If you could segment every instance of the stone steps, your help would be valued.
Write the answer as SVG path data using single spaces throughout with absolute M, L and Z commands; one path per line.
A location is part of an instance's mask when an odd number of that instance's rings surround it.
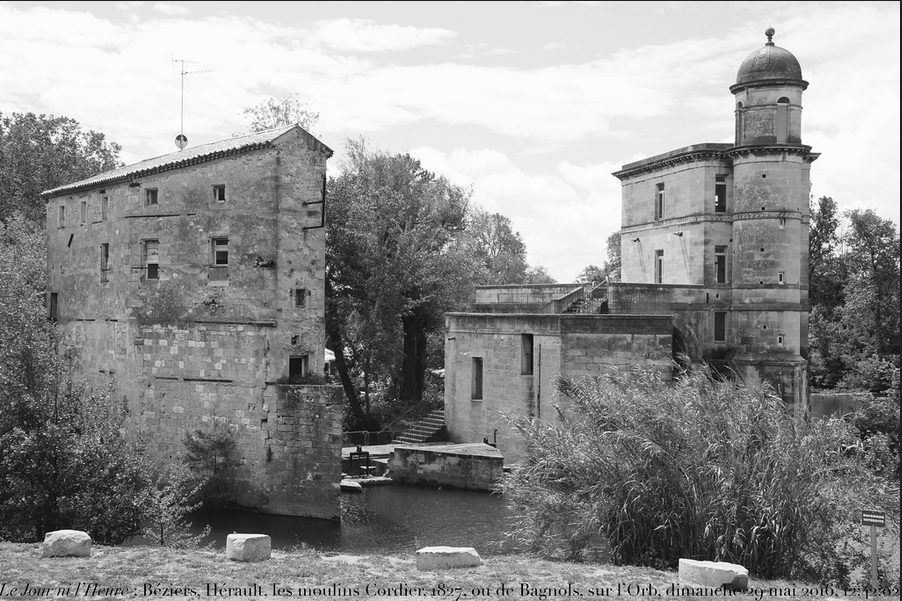
M 411 428 L 405 431 L 392 442 L 412 444 L 430 441 L 441 429 L 445 428 L 444 413 L 444 409 L 439 409 L 430 413 L 419 421 Z

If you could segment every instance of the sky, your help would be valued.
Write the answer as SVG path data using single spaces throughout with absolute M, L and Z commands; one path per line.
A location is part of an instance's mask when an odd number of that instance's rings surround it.
M 185 83 L 184 129 L 191 145 L 227 138 L 247 128 L 243 109 L 273 97 L 299 94 L 321 117 L 313 132 L 335 151 L 329 174 L 340 172 L 346 139 L 364 137 L 372 149 L 415 155 L 427 168 L 473 190 L 473 203 L 508 216 L 528 247 L 528 263 L 543 266 L 558 282 L 572 281 L 586 265 L 603 263 L 606 237 L 621 226 L 620 182 L 610 174 L 626 163 L 691 144 L 733 141 L 733 98 L 728 89 L 742 60 L 765 43 L 764 30 L 771 24 L 776 30 L 774 42 L 797 56 L 810 87 L 803 95 L 803 142 L 822 154 L 812 167 L 812 195 L 831 195 L 842 209 L 870 208 L 899 224 L 900 156 L 900 10 L 898 2 L 308 2 L 0 2 L 0 111 L 65 115 L 121 144 L 126 164 L 173 151 L 180 118 L 180 68 L 172 59 L 187 59 Z

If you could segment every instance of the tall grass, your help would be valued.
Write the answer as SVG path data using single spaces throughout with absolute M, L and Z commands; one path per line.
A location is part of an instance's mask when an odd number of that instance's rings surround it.
M 866 452 L 852 428 L 839 420 L 803 420 L 765 389 L 746 386 L 740 382 L 715 380 L 706 369 L 697 369 L 670 383 L 653 371 L 609 369 L 602 377 L 575 382 L 560 381 L 557 419 L 550 422 L 522 420 L 517 425 L 527 440 L 527 458 L 511 479 L 507 489 L 527 517 L 520 535 L 533 550 L 574 560 L 602 547 L 613 562 L 674 568 L 679 557 L 728 561 L 742 564 L 760 578 L 802 578 L 809 581 L 849 583 L 854 570 L 864 559 L 863 529 L 855 524 L 862 507 L 882 506 L 898 517 L 897 491 L 867 468 Z

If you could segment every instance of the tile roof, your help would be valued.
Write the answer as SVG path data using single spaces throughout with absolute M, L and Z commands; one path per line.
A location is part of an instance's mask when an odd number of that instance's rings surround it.
M 221 157 L 245 152 L 269 146 L 274 140 L 295 128 L 316 142 L 331 156 L 331 150 L 297 125 L 263 131 L 187 148 L 183 150 L 152 158 L 104 172 L 91 177 L 42 192 L 42 196 L 46 198 L 82 190 L 105 184 L 112 184 L 151 174 L 183 167 L 216 159 Z

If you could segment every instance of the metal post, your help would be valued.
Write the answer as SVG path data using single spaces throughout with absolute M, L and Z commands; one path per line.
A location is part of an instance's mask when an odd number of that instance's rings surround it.
M 875 593 L 879 589 L 879 585 L 877 567 L 877 550 L 876 527 L 874 524 L 870 524 L 871 548 L 871 583 Z

